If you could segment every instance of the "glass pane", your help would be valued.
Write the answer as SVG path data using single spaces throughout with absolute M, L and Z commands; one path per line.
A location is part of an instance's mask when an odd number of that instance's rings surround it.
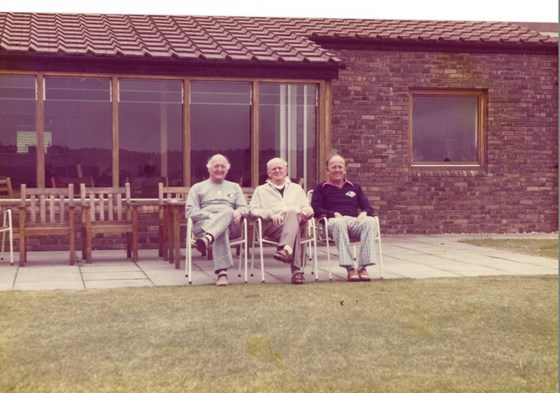
M 36 187 L 36 80 L 35 76 L 0 76 L 0 116 L 1 120 L 0 125 L 0 176 L 6 176 L 11 178 L 12 186 L 17 190 L 24 183 L 31 187 Z
M 95 186 L 111 185 L 112 139 L 112 121 L 110 84 L 110 78 L 45 77 L 45 141 L 46 145 L 45 166 L 45 186 L 64 184 L 65 178 L 91 178 Z
M 305 179 L 305 189 L 312 187 L 317 181 L 317 151 L 316 147 L 317 121 L 317 86 L 312 84 L 289 84 L 261 83 L 259 90 L 259 126 L 260 138 L 259 160 L 260 164 L 259 173 L 259 185 L 266 181 L 266 164 L 272 157 L 283 157 L 288 163 L 288 173 L 290 177 L 297 179 Z
M 120 168 L 119 181 L 122 185 L 128 180 L 131 184 L 133 197 L 152 198 L 157 198 L 157 183 L 162 182 L 169 185 L 178 186 L 183 185 L 183 132 L 182 81 L 176 80 L 120 80 L 119 85 L 119 129 L 120 141 L 119 162 Z
M 206 82 L 192 82 L 191 90 L 191 184 L 208 178 L 207 161 L 212 155 L 218 153 L 224 154 L 230 160 L 231 166 L 228 175 L 228 180 L 240 183 L 244 186 L 251 186 L 251 156 L 250 152 L 251 88 L 250 83 Z
M 413 140 L 413 162 L 454 163 L 468 163 L 477 162 L 477 117 L 478 97 L 430 96 L 413 96 L 412 126 Z

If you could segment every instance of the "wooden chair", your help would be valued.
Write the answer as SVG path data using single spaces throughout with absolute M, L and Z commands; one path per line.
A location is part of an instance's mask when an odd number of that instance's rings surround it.
M 82 257 L 86 262 L 90 263 L 92 259 L 92 246 L 93 238 L 98 234 L 127 234 L 127 257 L 132 259 L 135 263 L 138 259 L 138 214 L 137 207 L 131 203 L 130 190 L 130 184 L 126 183 L 124 187 L 110 188 L 112 187 L 92 187 L 88 188 L 85 184 L 80 184 L 80 189 L 82 212 Z
M 94 182 L 93 177 L 89 176 L 90 177 L 68 177 L 53 176 L 51 179 L 51 183 L 53 188 L 57 188 L 64 187 L 68 186 L 68 184 L 76 184 L 76 192 L 79 193 L 79 186 L 82 182 L 88 187 L 94 187 Z
M 4 178 L 0 178 L 0 198 L 14 198 L 14 194 L 10 177 L 2 177 Z
M 190 188 L 191 187 L 166 187 L 161 181 L 158 185 L 158 199 L 159 211 L 158 244 L 158 255 L 164 259 L 172 263 L 169 257 L 169 232 L 170 218 L 169 210 L 165 204 L 165 200 L 171 200 L 175 199 L 185 201 Z M 184 209 L 180 221 L 180 227 L 186 227 L 186 219 L 184 215 Z
M 75 265 L 74 209 L 75 211 L 73 185 L 69 184 L 66 188 L 27 188 L 25 184 L 21 184 L 21 202 L 19 214 L 20 263 L 20 266 L 24 266 L 27 262 L 26 255 L 26 241 L 28 236 L 49 236 L 56 235 L 69 237 L 69 261 L 70 265 Z

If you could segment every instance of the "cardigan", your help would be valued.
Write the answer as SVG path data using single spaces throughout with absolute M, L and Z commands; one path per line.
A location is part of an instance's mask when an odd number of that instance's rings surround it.
M 271 214 L 289 211 L 304 212 L 310 218 L 313 214 L 313 210 L 310 205 L 309 201 L 302 187 L 286 178 L 285 187 L 283 194 L 269 181 L 264 184 L 257 187 L 252 196 L 249 205 L 250 216 L 259 217 L 267 220 Z

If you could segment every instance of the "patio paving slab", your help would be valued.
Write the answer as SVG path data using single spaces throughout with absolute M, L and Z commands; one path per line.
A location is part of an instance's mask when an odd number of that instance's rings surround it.
M 126 258 L 124 250 L 94 250 L 92 264 L 80 260 L 73 266 L 68 265 L 68 252 L 28 252 L 28 264 L 24 267 L 18 267 L 19 253 L 15 253 L 15 262 L 12 267 L 7 261 L 0 261 L 0 291 L 19 290 L 65 290 L 149 286 L 172 286 L 189 285 L 184 268 L 184 248 L 182 254 L 182 269 L 178 268 L 157 256 L 157 250 L 140 250 L 140 260 L 135 263 Z M 389 235 L 383 237 L 383 279 L 421 279 L 441 277 L 462 277 L 504 275 L 558 275 L 558 261 L 550 258 L 537 257 L 460 243 L 459 239 L 478 237 L 475 235 Z M 266 248 L 264 258 L 265 284 L 290 283 L 291 275 L 289 267 L 272 259 L 273 248 Z M 216 280 L 212 262 L 195 254 L 193 260 L 192 285 L 214 285 Z M 318 270 L 319 282 L 329 282 L 329 270 L 325 246 L 318 249 Z M 346 270 L 338 266 L 336 249 L 332 248 L 333 253 L 331 257 L 333 281 L 346 281 Z M 260 259 L 256 258 L 252 277 L 249 253 L 247 284 L 261 284 Z M 235 265 L 228 273 L 230 285 L 241 285 L 245 282 L 243 268 L 238 278 L 238 262 L 235 258 Z M 529 234 L 525 236 L 516 234 L 503 237 L 558 239 L 556 234 Z M 316 276 L 312 274 L 313 265 L 309 260 L 304 270 L 307 283 L 314 283 Z M 370 266 L 368 270 L 374 282 L 380 277 L 379 266 Z M 501 235 L 486 235 L 495 239 Z

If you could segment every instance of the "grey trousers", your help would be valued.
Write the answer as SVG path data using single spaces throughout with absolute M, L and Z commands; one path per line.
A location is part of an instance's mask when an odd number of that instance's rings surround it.
M 336 218 L 332 218 L 328 219 L 328 227 L 329 233 L 332 237 L 339 251 L 339 265 L 345 267 L 354 267 L 352 253 L 352 249 L 350 243 L 350 238 L 360 238 L 360 244 L 358 262 L 359 267 L 364 267 L 370 265 L 374 265 L 373 254 L 375 245 L 374 244 L 377 228 L 373 217 L 364 217 L 359 224 L 356 221 L 356 217 L 346 216 Z
M 214 239 L 212 245 L 212 249 L 214 268 L 215 272 L 223 269 L 227 269 L 233 266 L 233 260 L 229 241 L 230 237 L 235 238 L 241 236 L 241 223 L 233 223 L 233 209 L 229 209 L 215 214 L 214 218 L 199 220 L 193 224 L 193 234 L 198 237 L 202 236 L 206 233 L 210 234 Z
M 303 259 L 300 250 L 300 232 L 301 230 L 299 220 L 299 215 L 293 211 L 284 212 L 284 218 L 283 225 L 277 226 L 270 220 L 265 220 L 263 228 L 263 236 L 270 238 L 270 239 L 279 243 L 280 247 L 287 245 L 293 249 L 293 265 L 300 268 L 303 266 Z

